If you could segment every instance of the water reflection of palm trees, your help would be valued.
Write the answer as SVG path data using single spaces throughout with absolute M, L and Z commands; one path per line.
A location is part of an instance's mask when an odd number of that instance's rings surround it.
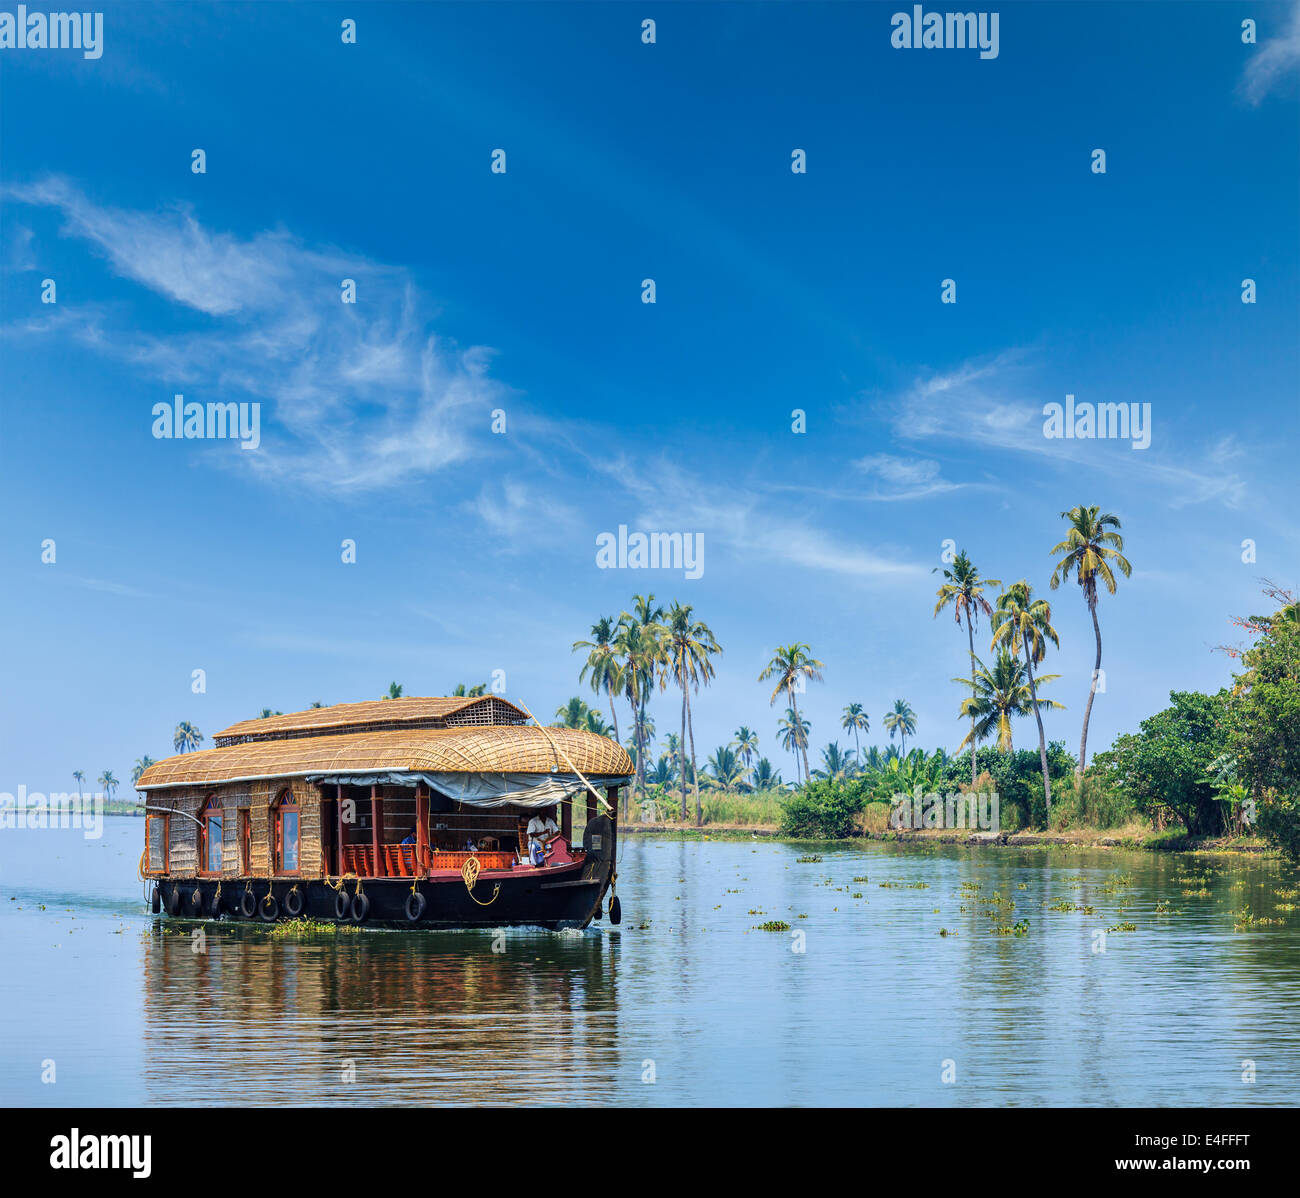
M 141 941 L 148 996 L 144 1017 L 145 1083 L 152 1100 L 167 1103 L 340 1103 L 345 1101 L 491 1104 L 602 1100 L 619 1065 L 617 987 L 618 938 L 601 935 L 570 936 L 512 931 L 494 938 L 489 933 L 398 933 L 326 934 L 319 939 L 274 939 L 261 929 L 221 925 L 205 929 L 205 951 L 196 953 L 188 930 L 179 935 L 159 923 Z

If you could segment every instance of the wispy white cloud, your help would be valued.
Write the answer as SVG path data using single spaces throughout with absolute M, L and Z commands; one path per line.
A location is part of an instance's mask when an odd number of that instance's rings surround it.
M 592 464 L 618 481 L 632 502 L 626 522 L 642 530 L 703 532 L 709 561 L 727 558 L 733 568 L 738 561 L 760 565 L 765 572 L 773 568 L 811 570 L 874 586 L 910 585 L 928 575 L 928 567 L 892 547 L 865 543 L 857 532 L 831 532 L 816 515 L 793 510 L 781 484 L 711 481 L 705 473 L 686 470 L 666 458 L 639 461 L 623 460 Z M 611 527 L 625 518 L 607 517 Z
M 126 317 L 106 308 L 66 327 L 88 345 L 133 363 L 171 386 L 195 389 L 187 398 L 229 399 L 232 392 L 271 403 L 260 452 L 237 455 L 238 464 L 290 484 L 333 490 L 378 490 L 431 474 L 475 454 L 474 429 L 487 429 L 487 414 L 508 392 L 489 375 L 490 351 L 482 347 L 462 349 L 428 332 L 427 303 L 405 271 L 336 250 L 311 248 L 281 230 L 244 237 L 208 230 L 185 208 L 133 212 L 97 204 L 58 178 L 5 189 L 9 200 L 59 211 L 66 235 L 88 242 L 116 274 L 169 299 L 183 313 L 197 314 L 192 328 L 164 334 L 138 334 Z M 341 303 L 343 279 L 356 281 L 358 304 Z
M 965 484 L 951 482 L 942 478 L 939 462 L 931 459 L 907 458 L 878 452 L 856 460 L 851 465 L 877 481 L 877 485 L 867 498 L 892 501 L 913 500 L 960 490 Z
M 1063 395 L 1045 396 L 1031 375 L 1030 362 L 1018 351 L 1010 351 L 989 360 L 965 363 L 950 371 L 922 375 L 894 401 L 887 414 L 894 434 L 901 442 L 935 440 L 1042 458 L 1070 470 L 1080 467 L 1161 487 L 1172 508 L 1214 500 L 1233 510 L 1244 506 L 1247 484 L 1234 466 L 1243 451 L 1231 437 L 1217 438 L 1198 450 L 1182 444 L 1174 446 L 1161 426 L 1161 404 L 1152 404 L 1157 442 L 1146 450 L 1134 450 L 1124 442 L 1044 437 L 1044 405 L 1048 399 L 1062 403 Z
M 1296 0 L 1278 35 L 1264 38 L 1245 66 L 1239 85 L 1240 94 L 1252 105 L 1258 105 L 1273 88 L 1289 73 L 1300 67 L 1300 0 Z
M 117 581 L 78 576 L 74 576 L 69 580 L 76 585 L 85 588 L 122 597 L 137 598 L 150 598 L 149 593 Z

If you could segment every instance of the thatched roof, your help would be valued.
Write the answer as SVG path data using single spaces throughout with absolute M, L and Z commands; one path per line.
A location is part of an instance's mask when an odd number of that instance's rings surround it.
M 252 740 L 261 741 L 340 732 L 418 727 L 434 728 L 469 725 L 512 725 L 525 723 L 529 716 L 524 710 L 495 695 L 467 697 L 408 697 L 343 704 L 241 721 L 214 735 L 214 744 L 220 747 Z
M 577 729 L 514 725 L 495 725 L 354 732 L 247 742 L 169 757 L 147 768 L 136 785 L 140 791 L 175 786 L 200 786 L 247 780 L 300 777 L 311 774 L 355 774 L 382 771 L 432 773 L 571 773 L 574 765 L 586 775 L 624 777 L 633 774 L 632 760 L 620 745 L 605 737 Z

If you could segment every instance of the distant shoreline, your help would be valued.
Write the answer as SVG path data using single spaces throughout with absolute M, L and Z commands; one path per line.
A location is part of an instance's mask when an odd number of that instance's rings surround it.
M 908 831 L 866 832 L 859 836 L 840 840 L 816 840 L 785 836 L 774 826 L 714 825 L 699 827 L 687 825 L 620 823 L 620 833 L 687 839 L 715 839 L 738 840 L 759 838 L 800 844 L 851 845 L 865 841 L 913 844 L 933 844 L 1020 848 L 1039 847 L 1118 848 L 1147 851 L 1242 853 L 1254 855 L 1275 853 L 1261 838 L 1197 837 L 1174 833 L 1153 833 L 1148 837 L 1110 836 L 1095 830 L 1080 832 L 1032 832 Z

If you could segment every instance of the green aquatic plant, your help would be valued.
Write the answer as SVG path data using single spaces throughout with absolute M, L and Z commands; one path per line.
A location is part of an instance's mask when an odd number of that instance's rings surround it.
M 1013 925 L 1000 925 L 992 929 L 993 934 L 1003 936 L 1012 935 L 1010 936 L 1021 937 L 1027 935 L 1030 926 L 1027 920 L 1022 919 Z
M 331 936 L 339 934 L 356 934 L 361 930 L 359 925 L 349 923 L 343 924 L 302 916 L 285 919 L 268 926 L 266 933 L 270 938 L 304 938 L 314 936 Z
M 822 861 L 822 856 L 814 854 L 800 857 L 796 859 L 796 863 L 802 864 L 819 863 Z
M 791 927 L 790 923 L 780 920 L 770 920 L 762 924 L 756 926 L 756 930 L 761 930 L 771 932 L 780 932 L 789 931 Z
M 1137 931 L 1137 925 L 1130 921 L 1125 921 L 1107 928 L 1107 932 L 1133 932 Z
M 1280 918 L 1253 915 L 1250 908 L 1246 908 L 1237 914 L 1234 920 L 1234 930 L 1242 931 L 1252 927 L 1267 926 L 1277 926 L 1284 925 L 1286 921 Z

